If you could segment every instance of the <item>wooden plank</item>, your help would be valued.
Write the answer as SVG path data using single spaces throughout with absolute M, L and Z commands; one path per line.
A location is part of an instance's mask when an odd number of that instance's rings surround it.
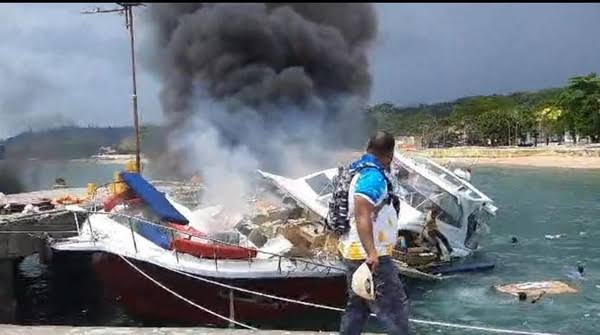
M 443 277 L 426 273 L 410 267 L 399 261 L 393 260 L 394 263 L 399 271 L 401 275 L 412 278 L 420 279 L 424 280 L 437 281 L 444 279 Z

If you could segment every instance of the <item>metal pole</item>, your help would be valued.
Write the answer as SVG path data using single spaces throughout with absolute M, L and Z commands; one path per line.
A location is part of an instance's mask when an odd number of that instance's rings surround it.
M 78 218 L 76 213 L 74 212 L 73 211 L 74 217 L 74 219 L 77 231 L 78 236 L 80 236 L 81 235 L 80 230 Z
M 140 137 L 138 115 L 137 89 L 136 80 L 135 58 L 134 35 L 134 20 L 132 6 L 127 4 L 126 9 L 126 14 L 130 36 L 131 63 L 132 69 L 132 83 L 133 91 L 132 98 L 133 108 L 134 124 L 136 140 L 136 166 L 137 170 L 141 175 L 140 152 Z
M 90 236 L 92 240 L 94 247 L 95 245 L 95 240 L 93 232 L 92 223 L 91 225 L 91 220 L 90 216 L 88 216 L 87 221 L 89 226 L 90 232 Z
M 232 320 L 229 324 L 229 328 L 235 328 L 235 323 L 234 325 L 235 318 L 234 299 L 234 293 L 232 289 L 230 289 L 229 292 L 229 316 L 230 320 Z
M 132 237 L 133 244 L 135 252 L 138 253 L 138 250 L 136 242 L 135 235 L 133 227 L 133 224 L 131 219 L 128 219 L 128 222 L 129 224 Z

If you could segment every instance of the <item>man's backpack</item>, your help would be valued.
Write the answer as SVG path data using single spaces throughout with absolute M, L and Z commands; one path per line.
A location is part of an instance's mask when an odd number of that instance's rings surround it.
M 349 190 L 353 177 L 362 170 L 366 168 L 375 168 L 383 174 L 387 183 L 388 194 L 383 203 L 388 204 L 392 203 L 398 214 L 400 203 L 398 197 L 394 194 L 392 185 L 387 176 L 377 165 L 370 163 L 363 163 L 354 168 L 347 166 L 340 166 L 337 173 L 332 180 L 332 195 L 329 201 L 329 209 L 325 223 L 326 227 L 330 230 L 339 235 L 343 235 L 350 230 L 349 205 Z

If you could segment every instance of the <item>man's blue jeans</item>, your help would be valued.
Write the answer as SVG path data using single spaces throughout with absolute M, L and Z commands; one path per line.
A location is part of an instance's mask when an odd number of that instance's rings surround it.
M 354 293 L 351 288 L 352 276 L 356 270 L 364 261 L 357 261 L 343 260 L 347 268 L 347 283 L 348 299 L 346 309 L 341 322 L 340 335 L 352 335 L 361 333 L 371 312 L 375 313 L 377 318 L 388 334 L 397 335 L 409 335 L 408 316 L 408 299 L 403 285 L 400 280 L 398 271 L 389 256 L 383 256 L 379 258 L 379 266 L 377 270 L 373 275 L 373 280 L 375 284 L 375 300 L 371 301 L 367 301 Z

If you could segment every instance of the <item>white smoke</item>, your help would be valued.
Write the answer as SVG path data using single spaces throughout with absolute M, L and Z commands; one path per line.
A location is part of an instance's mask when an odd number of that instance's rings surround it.
M 340 156 L 330 145 L 333 139 L 329 138 L 321 114 L 315 114 L 309 118 L 306 112 L 293 106 L 287 107 L 285 111 L 280 111 L 279 116 L 285 116 L 287 122 L 276 122 L 280 125 L 274 128 L 266 116 L 247 107 L 234 114 L 226 112 L 227 107 L 205 96 L 197 98 L 196 106 L 202 106 L 203 112 L 197 112 L 182 126 L 172 131 L 169 137 L 169 150 L 180 153 L 181 160 L 177 164 L 184 174 L 190 175 L 199 172 L 206 188 L 202 200 L 203 206 L 222 205 L 228 215 L 247 214 L 249 198 L 254 194 L 258 177 L 257 169 L 261 169 L 280 174 L 290 178 L 296 178 L 323 169 L 338 166 Z M 235 133 L 235 137 L 243 140 L 233 143 L 228 140 L 229 136 L 223 133 L 223 129 Z M 215 222 L 215 229 L 225 230 L 232 227 L 226 227 L 226 222 Z

